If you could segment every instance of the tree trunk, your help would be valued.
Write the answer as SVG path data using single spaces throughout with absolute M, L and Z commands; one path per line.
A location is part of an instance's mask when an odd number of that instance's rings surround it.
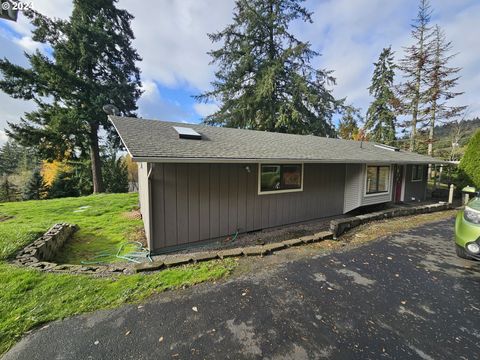
M 98 133 L 98 124 L 90 124 L 90 135 L 89 133 L 90 141 L 90 149 L 91 165 L 92 173 L 93 189 L 93 193 L 100 193 L 104 192 L 103 181 L 101 171 L 101 161 L 99 152 Z

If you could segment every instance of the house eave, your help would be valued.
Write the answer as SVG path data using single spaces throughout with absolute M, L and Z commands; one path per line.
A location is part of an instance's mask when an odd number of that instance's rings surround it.
M 390 161 L 380 160 L 369 160 L 347 159 L 306 159 L 264 158 L 217 158 L 183 157 L 156 157 L 132 156 L 132 160 L 138 162 L 161 163 L 315 163 L 348 164 L 402 164 L 400 165 L 409 164 L 451 164 L 450 162 L 436 159 L 432 159 L 435 161 L 426 160 L 422 161 L 416 160 L 394 160 Z

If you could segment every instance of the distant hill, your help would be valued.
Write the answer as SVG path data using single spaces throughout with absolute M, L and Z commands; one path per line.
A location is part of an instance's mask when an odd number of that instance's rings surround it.
M 448 160 L 459 160 L 463 154 L 466 146 L 469 140 L 472 136 L 480 127 L 480 118 L 473 118 L 475 119 L 464 120 L 457 122 L 452 122 L 437 126 L 435 128 L 434 156 Z M 428 140 L 428 129 L 423 129 L 419 131 L 418 146 L 417 152 L 423 154 L 427 154 Z M 408 137 L 398 140 L 398 146 L 408 150 Z M 457 144 L 453 150 L 452 148 L 452 142 Z

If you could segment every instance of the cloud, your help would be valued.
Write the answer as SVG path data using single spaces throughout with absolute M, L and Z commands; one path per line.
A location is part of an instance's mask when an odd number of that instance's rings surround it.
M 194 105 L 194 109 L 198 115 L 199 114 L 201 117 L 205 117 L 214 113 L 219 109 L 219 105 L 212 103 L 195 103 Z
M 35 41 L 29 36 L 24 36 L 20 38 L 13 38 L 13 42 L 18 45 L 22 48 L 29 53 L 33 53 L 36 49 L 40 50 L 43 48 L 43 44 Z
M 155 82 L 151 80 L 147 79 L 146 79 L 142 81 L 142 86 L 141 88 L 143 92 L 141 97 L 143 101 L 155 101 L 159 99 L 160 97 L 159 91 L 157 86 Z
M 0 145 L 3 145 L 6 141 L 7 143 L 8 137 L 5 132 L 6 131 L 0 130 Z
M 210 58 L 207 52 L 213 48 L 207 34 L 220 30 L 229 22 L 232 16 L 233 0 L 200 1 L 196 0 L 168 1 L 163 1 L 144 3 L 137 0 L 122 0 L 118 6 L 124 7 L 136 17 L 131 24 L 136 37 L 134 43 L 143 59 L 140 66 L 145 77 L 153 79 L 163 85 L 171 87 L 189 87 L 195 90 L 203 90 L 207 88 L 213 76 L 213 68 L 209 66 Z

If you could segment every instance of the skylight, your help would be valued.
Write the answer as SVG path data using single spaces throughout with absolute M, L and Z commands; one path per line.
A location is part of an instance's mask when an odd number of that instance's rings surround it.
M 374 144 L 374 146 L 379 148 L 391 151 L 400 151 L 400 149 L 396 147 L 391 146 L 383 144 Z
M 179 135 L 179 138 L 186 139 L 194 139 L 201 140 L 203 136 L 191 128 L 173 126 L 173 127 Z

